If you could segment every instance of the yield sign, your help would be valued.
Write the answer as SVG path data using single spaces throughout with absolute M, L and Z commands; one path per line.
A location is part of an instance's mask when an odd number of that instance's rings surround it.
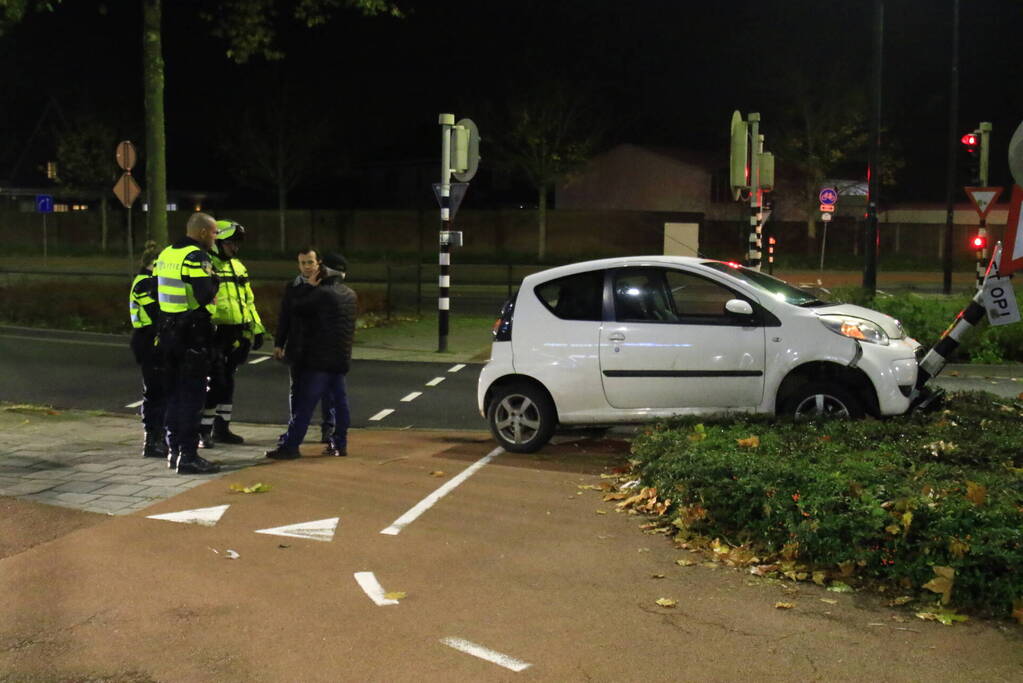
M 1002 193 L 1002 187 L 964 187 L 965 191 L 973 204 L 981 219 L 985 219 L 988 213 Z
M 228 508 L 228 504 L 218 506 L 188 510 L 177 512 L 160 514 L 147 516 L 147 518 L 182 523 L 197 524 L 203 526 L 214 526 Z
M 1005 232 L 1005 237 L 1001 260 L 998 266 L 999 274 L 1004 276 L 1017 270 L 1023 269 L 1023 215 L 1021 215 L 1021 203 L 1023 203 L 1023 189 L 1018 185 L 1013 185 L 1010 206 Z

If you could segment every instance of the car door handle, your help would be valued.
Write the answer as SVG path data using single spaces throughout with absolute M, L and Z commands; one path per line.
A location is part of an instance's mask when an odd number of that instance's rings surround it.
M 614 333 L 609 336 L 609 340 L 612 342 L 623 342 L 625 339 L 625 335 L 621 333 Z

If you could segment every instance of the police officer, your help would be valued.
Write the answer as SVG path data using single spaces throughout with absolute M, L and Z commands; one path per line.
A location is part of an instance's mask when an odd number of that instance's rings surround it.
M 207 377 L 210 371 L 214 328 L 211 318 L 215 308 L 214 302 L 218 283 L 208 251 L 214 247 L 217 227 L 213 216 L 198 212 L 191 215 L 186 226 L 186 236 L 160 252 L 154 267 L 161 317 L 158 346 L 164 358 L 168 393 L 166 424 L 169 467 L 176 468 L 178 474 L 205 474 L 219 471 L 219 465 L 208 461 L 198 455 L 198 431 L 201 411 L 205 400 Z
M 242 444 L 244 439 L 230 430 L 236 368 L 246 360 L 250 349 L 259 349 L 262 345 L 265 330 L 255 305 L 247 270 L 237 257 L 245 232 L 244 227 L 235 221 L 221 220 L 217 222 L 216 242 L 211 256 L 214 272 L 219 281 L 215 310 L 212 319 L 216 326 L 214 338 L 215 366 L 212 372 L 201 423 L 199 444 L 201 448 L 210 448 L 217 442 L 228 444 Z
M 150 241 L 145 244 L 141 259 L 141 267 L 132 284 L 129 299 L 129 311 L 133 330 L 130 345 L 137 363 L 140 367 L 143 381 L 143 397 L 141 412 L 144 429 L 143 457 L 167 457 L 167 449 L 164 431 L 164 416 L 166 408 L 166 398 L 162 365 L 155 344 L 160 311 L 157 299 L 157 282 L 152 273 L 153 264 L 159 251 L 155 242 Z

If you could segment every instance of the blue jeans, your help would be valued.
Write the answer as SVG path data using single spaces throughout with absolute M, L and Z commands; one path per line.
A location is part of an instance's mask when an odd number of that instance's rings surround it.
M 344 374 L 309 370 L 300 372 L 295 390 L 292 415 L 281 445 L 288 449 L 297 449 L 304 439 L 315 408 L 326 393 L 333 397 L 333 418 L 335 429 L 330 443 L 339 450 L 345 450 L 347 446 L 347 433 L 350 423 L 350 418 Z

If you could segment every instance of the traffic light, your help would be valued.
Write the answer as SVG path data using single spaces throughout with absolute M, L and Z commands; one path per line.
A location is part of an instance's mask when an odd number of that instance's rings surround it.
M 986 235 L 977 234 L 972 237 L 970 241 L 970 244 L 973 249 L 979 251 L 985 249 L 987 246 L 987 239 Z
M 962 147 L 968 157 L 968 184 L 976 186 L 981 184 L 980 161 L 981 156 L 980 151 L 982 139 L 980 129 L 965 133 L 960 140 Z

